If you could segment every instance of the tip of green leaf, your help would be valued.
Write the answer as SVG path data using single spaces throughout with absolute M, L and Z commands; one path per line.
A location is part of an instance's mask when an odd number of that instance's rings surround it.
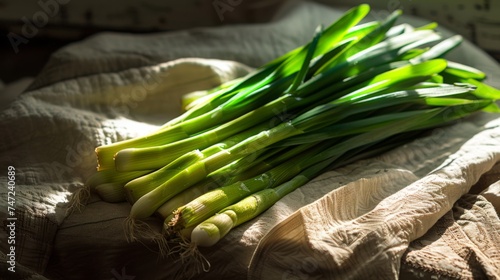
M 491 104 L 482 109 L 483 112 L 492 113 L 500 113 L 500 109 L 497 104 L 492 102 Z
M 438 27 L 438 23 L 434 22 L 431 22 L 423 26 L 417 28 L 414 30 L 433 30 L 437 28 Z
M 394 11 L 387 17 L 385 21 L 388 22 L 386 23 L 392 22 L 392 25 L 402 14 L 402 10 L 396 10 Z
M 362 4 L 357 6 L 352 9 L 351 10 L 351 11 L 355 11 L 356 14 L 359 14 L 363 16 L 363 17 L 367 15 L 370 11 L 371 8 L 370 7 L 368 4 Z
M 369 11 L 370 9 L 370 5 L 368 4 L 362 4 L 358 6 L 358 9 L 363 10 Z

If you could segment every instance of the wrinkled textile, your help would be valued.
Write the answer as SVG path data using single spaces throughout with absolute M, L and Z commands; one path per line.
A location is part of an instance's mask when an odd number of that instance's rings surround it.
M 307 279 L 360 279 L 376 275 L 376 279 L 398 279 L 401 258 L 409 270 L 412 265 L 421 265 L 417 268 L 432 268 L 428 275 L 452 276 L 468 280 L 481 271 L 485 272 L 481 276 L 496 280 L 500 266 L 500 222 L 491 203 L 482 198 L 477 203 L 467 195 L 453 206 L 479 180 L 480 176 L 490 170 L 500 158 L 500 120 L 491 120 L 491 116 L 476 119 L 474 123 L 463 123 L 437 131 L 431 135 L 378 157 L 340 169 L 336 172 L 349 175 L 354 181 L 344 185 L 311 204 L 302 208 L 272 229 L 259 243 L 250 266 L 250 279 L 269 279 L 311 277 Z M 445 139 L 456 139 L 454 145 L 435 145 Z M 431 166 L 439 162 L 443 163 L 422 178 L 418 174 L 426 174 Z M 428 246 L 430 240 L 446 243 L 451 247 L 438 246 L 435 242 Z M 311 188 L 323 181 L 321 177 L 311 183 Z M 456 250 L 461 258 L 459 262 L 451 253 Z M 427 162 L 422 162 L 422 155 L 427 155 Z M 425 235 L 429 231 L 429 235 L 434 234 L 433 239 Z M 405 252 L 412 241 L 410 251 Z M 462 254 L 478 254 L 466 257 Z M 471 266 L 469 259 L 476 261 Z M 444 155 L 446 159 L 438 159 Z
M 204 59 L 193 59 L 185 58 L 149 67 L 132 69 L 113 74 L 92 76 L 60 82 L 51 86 L 21 94 L 7 109 L 0 113 L 0 131 L 4 132 L 0 160 L 3 166 L 13 166 L 15 170 L 15 209 L 13 217 L 17 218 L 16 225 L 16 261 L 38 272 L 43 272 L 48 262 L 58 227 L 67 215 L 67 202 L 72 192 L 83 186 L 84 182 L 95 170 L 96 166 L 94 147 L 137 136 L 158 127 L 153 123 L 160 120 L 172 118 L 181 113 L 181 96 L 190 92 L 210 88 L 250 72 L 250 68 L 236 62 Z M 0 190 L 2 206 L 0 218 L 5 221 L 7 217 L 7 188 Z M 8 252 L 8 244 L 2 241 L 2 252 Z M 0 231 L 2 240 L 7 237 L 7 231 Z M 7 171 L 1 180 L 7 181 Z
M 456 279 L 500 279 L 500 224 L 491 203 L 481 196 L 466 194 L 457 201 L 451 211 L 447 212 L 424 236 L 412 242 L 403 256 L 401 279 L 419 279 L 440 276 L 444 276 Z
M 19 273 L 29 279 L 133 279 L 175 279 L 187 275 L 188 266 L 169 258 L 160 260 L 151 239 L 128 244 L 123 231 L 123 223 L 130 210 L 129 203 L 106 203 L 94 195 L 82 212 L 67 213 L 68 199 L 96 169 L 95 147 L 147 133 L 180 113 L 182 93 L 206 89 L 247 73 L 257 66 L 311 39 L 315 27 L 320 23 L 329 24 L 342 14 L 343 9 L 334 9 L 312 3 L 301 3 L 284 8 L 271 23 L 210 28 L 144 35 L 105 33 L 68 46 L 57 52 L 27 90 L 13 101 L 2 99 L 0 117 L 0 163 L 16 167 L 16 251 Z M 492 234 L 480 239 L 473 240 L 449 258 L 435 255 L 439 248 L 423 247 L 425 238 L 440 239 L 435 245 L 448 244 L 454 238 L 464 241 L 478 229 L 490 232 L 499 227 L 492 203 L 499 194 L 495 179 L 469 196 L 464 196 L 497 162 L 500 150 L 498 120 L 496 115 L 478 114 L 452 126 L 436 130 L 408 144 L 374 158 L 359 161 L 325 173 L 281 200 L 255 220 L 237 227 L 214 247 L 200 250 L 211 265 L 210 272 L 197 275 L 197 279 L 231 279 L 276 277 L 283 279 L 310 279 L 337 276 L 341 278 L 395 278 L 399 275 L 418 276 L 434 264 L 439 265 L 430 273 L 467 278 L 478 273 L 494 278 L 498 255 L 492 253 L 499 237 Z M 500 66 L 467 41 L 447 58 L 480 68 L 490 76 L 488 83 L 500 87 Z M 1 279 L 10 279 L 14 276 L 6 271 L 6 244 L 1 242 Z M 0 219 L 6 219 L 7 190 L 0 189 Z M 426 22 L 404 15 L 401 20 L 417 26 Z M 456 260 L 465 266 L 463 271 L 447 270 Z M 158 228 L 163 221 L 151 218 L 150 224 Z M 8 233 L 2 228 L 0 237 L 3 241 Z M 6 172 L 1 172 L 0 180 L 7 181 Z M 453 35 L 442 29 L 445 38 Z M 367 20 L 380 19 L 370 15 Z

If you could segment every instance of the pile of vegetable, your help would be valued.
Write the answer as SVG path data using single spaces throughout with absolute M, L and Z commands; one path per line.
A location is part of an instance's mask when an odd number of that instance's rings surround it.
M 373 156 L 412 140 L 421 132 L 450 123 L 479 111 L 500 112 L 495 102 L 500 96 L 499 91 L 481 82 L 486 76 L 479 70 L 443 59 L 445 54 L 459 45 L 462 40 L 460 36 L 444 39 L 435 31 L 436 23 L 416 28 L 406 24 L 394 25 L 401 13 L 396 11 L 383 21 L 359 23 L 369 12 L 369 5 L 360 5 L 350 10 L 326 29 L 319 26 L 310 42 L 268 63 L 246 76 L 222 85 L 189 103 L 186 112 L 165 124 L 154 133 L 137 138 L 97 147 L 98 171 L 87 184 L 106 201 L 114 202 L 128 200 L 132 205 L 127 224 L 127 233 L 132 239 L 137 237 L 138 222 L 155 214 L 164 220 L 163 234 L 166 239 L 180 237 L 194 246 L 212 246 L 224 237 L 231 229 L 256 217 L 289 193 L 302 186 L 323 172 L 361 158 Z

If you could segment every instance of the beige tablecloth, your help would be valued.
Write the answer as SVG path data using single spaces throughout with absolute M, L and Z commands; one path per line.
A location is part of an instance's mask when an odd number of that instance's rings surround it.
M 151 242 L 126 243 L 122 226 L 131 206 L 127 203 L 109 204 L 94 196 L 82 212 L 66 213 L 67 202 L 70 196 L 95 169 L 94 147 L 146 133 L 180 112 L 179 96 L 186 92 L 210 87 L 248 72 L 248 66 L 255 67 L 307 41 L 319 23 L 329 24 L 343 12 L 309 2 L 286 7 L 272 22 L 266 24 L 233 26 L 144 35 L 105 33 L 66 47 L 56 52 L 28 90 L 11 102 L 3 101 L 0 116 L 0 162 L 3 169 L 12 164 L 16 169 L 16 256 L 18 273 L 7 272 L 5 241 L 0 244 L 0 279 L 128 279 L 175 279 L 181 276 L 185 267 L 173 259 L 159 259 Z M 499 278 L 499 247 L 498 191 L 494 168 L 500 156 L 500 129 L 496 115 L 478 114 L 449 127 L 438 129 L 408 144 L 380 156 L 351 164 L 324 174 L 287 196 L 258 218 L 237 228 L 216 246 L 201 251 L 212 264 L 210 272 L 198 275 L 196 279 L 311 279 L 414 278 L 444 277 L 462 279 L 483 276 L 492 279 Z M 489 83 L 500 87 L 500 65 L 466 41 L 460 48 L 449 54 L 449 59 L 480 68 L 490 75 Z M 6 219 L 6 187 L 0 190 L 0 219 Z M 426 21 L 403 16 L 402 21 L 417 25 Z M 4 241 L 8 234 L 3 227 L 0 237 Z M 0 181 L 6 182 L 6 172 L 0 172 Z M 161 221 L 152 219 L 151 225 L 160 225 Z M 474 184 L 476 192 L 467 194 Z M 483 196 L 478 194 L 489 186 Z M 445 37 L 452 35 L 443 30 Z M 367 20 L 378 19 L 370 15 Z

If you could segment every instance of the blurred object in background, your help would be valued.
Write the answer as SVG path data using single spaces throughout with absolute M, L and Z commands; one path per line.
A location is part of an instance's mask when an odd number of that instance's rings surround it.
M 334 6 L 351 6 L 363 3 L 368 3 L 375 9 L 382 11 L 393 11 L 397 9 L 402 9 L 405 14 L 411 14 L 434 21 L 447 28 L 463 36 L 473 42 L 492 55 L 498 60 L 500 60 L 500 0 L 364 0 L 316 0 L 317 2 Z
M 500 59 L 500 18 L 496 21 L 491 21 L 477 22 L 475 26 L 476 28 L 475 41 L 477 45 L 484 49 L 495 53 L 497 59 Z
M 267 22 L 285 0 L 185 0 L 181 1 L 155 0 L 108 0 L 104 2 L 99 0 L 44 0 L 34 1 L 0 0 L 0 28 L 15 32 L 21 32 L 25 25 L 33 25 L 39 28 L 40 35 L 55 37 L 64 37 L 73 38 L 102 30 L 111 31 L 146 32 L 185 29 L 194 27 L 251 22 Z
M 10 82 L 26 75 L 35 76 L 47 60 L 48 56 L 54 51 L 68 43 L 82 39 L 98 32 L 107 31 L 142 33 L 177 30 L 198 27 L 245 23 L 259 23 L 271 20 L 284 2 L 291 2 L 287 0 L 185 0 L 181 1 L 161 0 L 37 0 L 30 1 L 24 0 L 0 0 L 0 34 L 2 43 L 0 49 L 0 80 Z

